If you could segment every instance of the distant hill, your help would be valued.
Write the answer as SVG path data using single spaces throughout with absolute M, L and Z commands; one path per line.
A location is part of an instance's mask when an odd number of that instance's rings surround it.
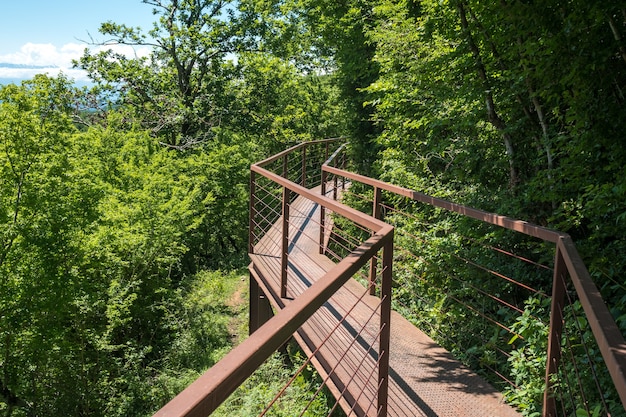
M 48 72 L 46 70 L 54 70 L 61 69 L 60 67 L 53 65 L 31 65 L 7 63 L 0 62 L 0 86 L 4 85 L 13 84 L 19 85 L 23 81 L 31 78 L 36 73 Z M 74 80 L 74 85 L 78 87 L 89 86 L 93 85 L 89 81 L 81 80 Z M 16 71 L 6 71 L 4 75 L 11 75 L 9 76 L 3 76 L 3 72 L 2 69 L 11 70 L 18 70 Z M 20 70 L 24 71 L 23 75 Z M 28 73 L 30 75 L 24 75 Z
M 22 69 L 39 69 L 54 68 L 58 68 L 55 66 L 51 65 L 47 66 L 43 66 L 29 65 L 22 64 L 4 63 L 0 62 L 0 68 Z
M 54 66 L 46 66 L 30 65 L 20 64 L 6 63 L 0 62 L 0 69 L 25 70 L 42 70 L 52 68 L 57 68 Z M 20 84 L 24 80 L 32 77 L 3 77 L 0 70 L 0 85 L 16 84 Z

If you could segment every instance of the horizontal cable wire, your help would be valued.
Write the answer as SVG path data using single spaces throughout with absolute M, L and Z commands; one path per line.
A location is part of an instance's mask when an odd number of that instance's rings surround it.
M 264 415 L 269 408 L 274 404 L 278 397 L 283 394 L 287 387 L 292 384 L 296 377 L 312 359 L 330 340 L 330 336 L 345 323 L 350 314 L 367 293 L 367 291 L 362 294 L 362 296 L 353 305 L 348 312 L 348 314 L 344 314 L 340 320 L 322 342 L 316 348 L 297 372 L 274 399 L 262 414 Z M 344 357 L 350 352 L 352 347 L 358 338 L 354 337 L 348 347 L 343 350 L 344 352 L 337 362 L 336 366 L 328 372 L 328 376 L 324 379 L 323 383 L 310 401 L 300 415 L 304 413 L 310 404 L 317 395 L 330 376 L 336 371 L 336 367 L 343 363 L 344 363 Z M 362 330 L 365 326 L 365 324 L 357 335 L 358 337 L 360 335 Z M 347 388 L 349 384 L 346 384 L 346 390 Z

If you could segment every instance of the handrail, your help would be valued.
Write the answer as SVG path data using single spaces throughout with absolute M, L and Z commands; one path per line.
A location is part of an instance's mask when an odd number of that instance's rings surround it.
M 624 338 L 602 298 L 600 292 L 588 272 L 571 237 L 563 236 L 559 241 L 557 246 L 558 250 L 562 255 L 569 273 L 588 320 L 593 333 L 621 400 L 626 409 L 626 343 Z
M 294 193 L 319 204 L 322 214 L 320 225 L 324 226 L 324 210 L 328 209 L 372 231 L 372 235 L 272 318 L 259 328 L 246 340 L 159 411 L 155 416 L 204 416 L 211 413 L 310 317 L 330 297 L 351 277 L 371 260 L 371 280 L 376 271 L 376 254 L 383 248 L 383 278 L 381 294 L 390 294 L 394 228 L 382 219 L 382 190 L 493 225 L 534 237 L 555 244 L 555 251 L 547 359 L 545 378 L 546 387 L 543 402 L 543 416 L 557 416 L 557 405 L 553 394 L 553 376 L 558 373 L 561 359 L 561 342 L 565 323 L 564 304 L 571 291 L 566 290 L 566 279 L 571 281 L 620 399 L 622 406 L 626 405 L 626 342 L 591 278 L 570 236 L 566 234 L 526 222 L 468 207 L 347 171 L 332 165 L 344 148 L 339 148 L 328 158 L 329 146 L 337 138 L 299 144 L 251 166 L 251 217 L 255 200 L 256 177 L 263 177 L 283 189 L 282 206 L 283 240 L 288 239 L 288 229 L 290 194 Z M 334 175 L 336 193 L 338 176 L 374 187 L 374 205 L 371 216 L 329 198 L 323 190 L 321 195 L 306 188 L 307 146 L 326 143 L 326 160 L 321 168 L 321 184 L 324 191 L 328 175 Z M 289 155 L 301 150 L 302 176 L 299 184 L 289 180 L 285 169 Z M 378 404 L 381 415 L 385 415 L 387 375 L 381 370 L 379 376 Z M 389 321 L 391 295 L 381 303 L 381 328 Z M 389 335 L 381 332 L 380 343 L 380 355 L 389 350 Z M 269 170 L 266 166 L 282 159 L 283 176 Z M 288 250 L 282 245 L 282 267 L 286 272 Z M 253 255 L 254 249 L 251 220 L 251 240 L 248 251 Z
M 252 172 L 260 174 L 295 193 L 304 196 L 308 199 L 326 207 L 331 209 L 336 213 L 375 231 L 381 230 L 389 225 L 386 223 L 350 207 L 340 203 L 328 197 L 315 193 L 308 189 L 292 182 L 255 164 L 250 167 Z
M 331 138 L 313 141 L 307 142 L 303 142 L 295 145 L 279 153 L 269 157 L 261 161 L 254 164 L 253 165 L 262 167 L 283 157 L 288 154 L 292 153 L 296 150 L 303 148 L 312 144 L 327 143 L 335 142 L 344 139 L 339 137 L 337 138 Z
M 565 234 L 520 220 L 516 220 L 509 217 L 483 211 L 424 194 L 413 190 L 387 183 L 361 175 L 330 166 L 325 164 L 322 168 L 324 172 L 337 175 L 372 186 L 376 188 L 394 193 L 432 206 L 441 208 L 467 216 L 484 222 L 545 240 L 550 242 L 555 243 Z
M 310 144 L 329 143 L 337 139 L 330 139 L 296 145 L 288 150 L 251 166 L 251 209 L 254 201 L 255 176 L 262 176 L 289 191 L 283 194 L 283 205 L 288 204 L 289 192 L 296 193 L 372 231 L 372 236 L 359 245 L 318 280 L 273 317 L 259 327 L 244 341 L 157 412 L 154 417 L 188 416 L 196 417 L 209 415 L 266 360 L 296 332 L 321 306 L 382 249 L 385 268 L 381 281 L 379 372 L 376 384 L 378 391 L 378 415 L 385 416 L 387 408 L 387 397 L 389 349 L 389 332 L 391 301 L 391 265 L 393 254 L 393 243 L 394 227 L 329 198 L 315 193 L 308 189 L 262 167 Z M 253 254 L 254 246 L 251 239 L 249 250 Z M 288 256 L 288 251 L 283 251 L 283 257 Z
M 393 236 L 393 227 L 379 220 L 329 198 L 324 195 L 313 192 L 304 186 L 306 182 L 306 150 L 308 146 L 326 143 L 326 154 L 328 154 L 328 143 L 337 139 L 323 141 L 305 142 L 290 148 L 289 152 L 285 152 L 256 164 L 251 165 L 251 191 L 253 187 L 255 175 L 261 175 L 276 184 L 283 187 L 282 208 L 281 274 L 280 297 L 287 298 L 287 276 L 288 272 L 289 240 L 288 232 L 289 226 L 289 206 L 292 192 L 320 205 L 322 214 L 325 209 L 329 209 L 361 226 L 369 229 L 375 234 L 386 230 L 389 235 Z M 378 415 L 384 417 L 387 411 L 388 370 L 390 335 L 389 325 L 391 314 L 391 266 L 393 259 L 393 238 L 391 236 L 390 247 L 385 248 L 383 255 L 384 272 L 381 288 L 381 312 L 380 357 L 378 383 Z M 302 185 L 293 182 L 286 178 L 288 172 L 286 171 L 288 155 L 302 148 Z M 262 167 L 280 159 L 283 158 L 282 169 L 282 176 Z M 250 243 L 249 248 L 251 255 L 254 250 L 254 245 Z M 251 229 L 253 226 L 253 213 L 251 209 Z M 369 257 L 374 260 L 374 255 Z M 370 293 L 374 292 L 371 287 Z
M 174 416 L 205 417 L 211 413 L 273 353 L 291 337 L 295 331 L 374 255 L 393 239 L 393 227 L 385 225 L 374 235 L 360 246 L 302 294 L 256 331 L 155 414 L 154 417 L 170 417 Z
M 343 149 L 342 145 L 322 166 L 322 177 L 331 174 L 374 187 L 374 216 L 379 218 L 380 190 L 384 190 L 413 200 L 444 209 L 490 224 L 544 240 L 556 244 L 555 264 L 550 325 L 550 337 L 548 347 L 545 382 L 547 388 L 544 395 L 543 416 L 557 416 L 556 406 L 551 395 L 552 377 L 556 372 L 560 358 L 560 340 L 564 317 L 560 311 L 563 307 L 560 301 L 564 298 L 565 286 L 560 284 L 565 274 L 569 274 L 602 356 L 624 408 L 626 409 L 626 343 L 622 334 L 609 311 L 569 235 L 523 221 L 457 204 L 412 190 L 341 169 L 330 165 Z

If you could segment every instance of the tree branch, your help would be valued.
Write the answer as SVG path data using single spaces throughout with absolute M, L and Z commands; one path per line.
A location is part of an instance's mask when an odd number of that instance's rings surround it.
M 517 171 L 514 164 L 514 150 L 511 135 L 506 130 L 506 125 L 496 110 L 491 84 L 479 49 L 471 33 L 467 18 L 466 7 L 463 1 L 458 1 L 457 6 L 461 22 L 461 27 L 464 33 L 473 57 L 474 57 L 476 70 L 484 88 L 486 111 L 487 109 L 487 119 L 497 130 L 501 132 L 509 162 L 510 172 L 510 185 L 515 186 L 518 182 L 518 178 Z
M 621 34 L 613 17 L 613 16 L 609 15 L 608 20 L 611 29 L 615 40 L 616 40 L 619 46 L 620 53 L 625 63 L 626 61 L 626 47 L 623 46 Z

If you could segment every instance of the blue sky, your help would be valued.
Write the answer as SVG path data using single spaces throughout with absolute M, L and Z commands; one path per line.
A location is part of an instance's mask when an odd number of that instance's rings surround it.
M 157 18 L 152 13 L 152 6 L 144 4 L 139 0 L 3 0 L 0 10 L 0 85 L 3 79 L 20 79 L 32 77 L 35 73 L 44 71 L 54 74 L 61 69 L 67 75 L 80 82 L 85 76 L 79 71 L 71 69 L 71 60 L 80 57 L 86 45 L 83 41 L 89 40 L 89 33 L 97 40 L 105 40 L 98 32 L 100 23 L 111 20 L 117 23 L 124 23 L 131 26 L 139 26 L 146 31 L 152 27 L 152 22 Z M 45 67 L 50 69 L 2 68 L 2 64 L 9 64 L 36 67 Z M 146 53 L 145 49 L 137 53 Z

